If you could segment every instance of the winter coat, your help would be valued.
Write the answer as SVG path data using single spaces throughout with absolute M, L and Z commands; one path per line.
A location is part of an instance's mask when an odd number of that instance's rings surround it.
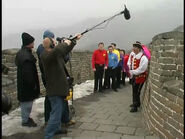
M 38 61 L 39 59 L 38 63 L 39 61 L 39 67 L 41 72 L 41 76 L 44 87 L 46 87 L 45 72 L 44 74 L 42 63 L 40 58 L 41 54 L 44 50 L 44 48 L 42 44 L 40 44 L 37 49 Z
M 69 86 L 64 68 L 65 68 L 65 63 L 64 59 L 65 55 L 71 51 L 76 43 L 75 40 L 73 43 L 73 40 L 70 46 L 69 46 L 65 43 L 60 43 L 56 46 L 50 51 L 49 52 L 45 50 L 44 51 L 41 55 L 41 59 L 45 75 L 46 83 L 46 92 L 48 96 L 60 96 L 65 97 L 68 95 L 69 91 Z
M 20 102 L 32 101 L 33 100 L 39 97 L 40 91 L 39 81 L 38 76 L 36 65 L 36 59 L 33 55 L 30 49 L 27 48 L 23 46 L 16 54 L 15 63 L 17 67 L 17 97 Z

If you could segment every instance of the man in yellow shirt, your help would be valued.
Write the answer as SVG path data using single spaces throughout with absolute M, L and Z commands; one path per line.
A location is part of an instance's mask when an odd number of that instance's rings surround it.
M 118 57 L 118 64 L 120 60 L 120 53 L 116 48 L 116 44 L 115 43 L 111 43 L 111 45 L 113 48 L 113 53 L 115 53 Z M 118 68 L 117 66 L 115 70 L 116 74 L 115 72 L 116 77 L 115 75 L 116 88 L 120 87 L 119 86 L 118 80 L 119 76 L 119 73 Z
M 116 44 L 115 43 L 111 43 L 111 45 L 113 48 L 113 53 L 115 53 L 118 57 L 118 63 L 120 60 L 120 54 L 118 50 L 116 48 Z

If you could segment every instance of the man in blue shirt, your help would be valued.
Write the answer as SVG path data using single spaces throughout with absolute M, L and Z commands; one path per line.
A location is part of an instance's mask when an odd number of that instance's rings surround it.
M 117 92 L 115 81 L 115 78 L 116 70 L 115 70 L 118 64 L 118 57 L 115 53 L 111 52 L 113 51 L 113 47 L 111 46 L 109 46 L 108 49 L 109 53 L 108 54 L 108 67 L 106 71 L 105 72 L 104 88 L 107 89 L 111 88 L 110 87 L 110 78 L 112 78 L 112 89 Z

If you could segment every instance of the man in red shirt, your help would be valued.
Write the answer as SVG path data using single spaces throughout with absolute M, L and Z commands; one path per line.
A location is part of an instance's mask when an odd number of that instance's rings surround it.
M 94 73 L 94 92 L 96 93 L 98 90 L 98 85 L 99 87 L 99 92 L 103 92 L 102 87 L 102 81 L 103 77 L 104 69 L 107 69 L 108 63 L 108 57 L 107 52 L 108 51 L 104 50 L 104 43 L 102 42 L 101 41 L 98 45 L 98 49 L 93 52 L 92 59 L 92 66 Z

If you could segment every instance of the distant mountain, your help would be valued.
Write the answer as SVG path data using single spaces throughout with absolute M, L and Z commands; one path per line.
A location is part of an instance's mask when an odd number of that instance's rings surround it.
M 104 42 L 106 49 L 111 42 L 116 43 L 118 48 L 128 50 L 132 47 L 132 43 L 136 41 L 140 41 L 144 44 L 149 44 L 154 36 L 160 33 L 167 32 L 173 29 L 182 24 L 180 18 L 181 20 L 181 15 L 169 16 L 164 16 L 164 18 L 159 18 L 161 15 L 161 13 L 154 10 L 149 12 L 131 13 L 131 20 L 125 20 L 123 15 L 116 17 L 113 21 L 112 19 L 106 27 L 106 23 L 98 28 L 103 28 L 101 29 L 97 29 L 89 32 L 84 35 L 75 47 L 75 50 L 87 50 L 91 51 L 97 49 L 98 42 Z M 79 23 L 72 26 L 61 27 L 55 28 L 48 28 L 54 32 L 56 37 L 58 36 L 63 37 L 69 37 L 69 35 L 73 35 L 76 33 L 80 33 L 107 19 L 109 17 L 104 17 L 100 18 L 92 18 Z M 21 31 L 20 33 L 3 36 L 2 41 L 2 49 L 13 48 L 20 48 L 21 42 Z M 42 41 L 43 32 L 47 29 L 43 29 L 26 31 L 35 37 L 35 49 Z M 166 12 L 170 12 L 167 9 Z M 165 15 L 167 13 L 162 13 Z M 153 13 L 153 15 L 150 14 Z

